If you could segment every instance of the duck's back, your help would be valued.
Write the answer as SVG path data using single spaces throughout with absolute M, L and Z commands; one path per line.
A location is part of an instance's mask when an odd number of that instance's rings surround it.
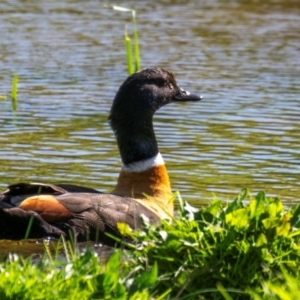
M 120 238 L 122 236 L 118 229 L 118 224 L 125 223 L 129 225 L 132 229 L 141 228 L 143 216 L 147 218 L 152 223 L 157 223 L 161 220 L 155 213 L 148 209 L 143 205 L 129 198 L 119 196 L 110 194 L 90 193 L 66 193 L 59 195 L 41 195 L 28 198 L 22 202 L 18 207 L 12 208 L 4 208 L 0 209 L 0 239 L 19 239 L 24 238 L 31 217 L 34 224 L 33 229 L 29 236 L 31 238 L 41 238 L 47 236 L 51 236 L 58 237 L 62 234 L 68 236 L 71 232 L 79 242 L 88 240 L 99 241 L 110 246 L 116 242 L 108 236 L 107 233 Z M 41 204 L 44 200 L 47 207 L 30 207 L 37 196 L 40 200 L 35 202 Z

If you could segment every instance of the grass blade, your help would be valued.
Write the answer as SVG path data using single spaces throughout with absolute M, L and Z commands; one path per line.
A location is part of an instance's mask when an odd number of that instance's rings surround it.
M 31 215 L 30 218 L 26 231 L 24 239 L 28 239 L 32 226 L 34 217 L 35 216 Z

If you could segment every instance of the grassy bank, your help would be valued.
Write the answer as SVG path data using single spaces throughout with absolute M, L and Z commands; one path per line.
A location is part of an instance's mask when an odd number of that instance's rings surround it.
M 164 221 L 159 228 L 147 224 L 146 219 L 144 229 L 139 232 L 132 232 L 127 228 L 122 228 L 126 233 L 132 236 L 133 242 L 126 245 L 127 250 L 116 250 L 107 263 L 101 262 L 92 249 L 81 253 L 76 250 L 65 258 L 54 258 L 49 254 L 35 264 L 31 259 L 25 259 L 12 255 L 4 262 L 0 263 L 0 299 L 171 299 L 300 299 L 299 279 L 300 253 L 299 241 L 300 237 L 299 221 L 300 205 L 287 210 L 279 199 L 267 198 L 262 191 L 255 197 L 249 197 L 247 191 L 243 190 L 237 198 L 224 207 L 220 200 L 215 200 L 207 207 L 200 210 L 192 207 L 181 200 L 179 216 L 172 223 Z

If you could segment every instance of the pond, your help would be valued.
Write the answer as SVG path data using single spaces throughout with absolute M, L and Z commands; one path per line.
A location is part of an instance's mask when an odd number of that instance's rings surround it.
M 280 197 L 287 204 L 297 204 L 300 187 L 300 41 L 300 5 L 293 1 L 265 1 L 259 4 L 254 1 L 170 1 L 147 3 L 143 1 L 126 1 L 121 4 L 136 10 L 141 51 L 142 67 L 157 65 L 173 72 L 180 86 L 188 91 L 203 94 L 203 101 L 196 103 L 174 103 L 160 109 L 155 116 L 154 124 L 160 151 L 165 159 L 174 191 L 180 191 L 182 197 L 197 207 L 216 196 L 223 200 L 232 199 L 244 186 L 254 194 L 260 190 L 265 190 L 267 195 Z M 132 32 L 131 14 L 106 8 L 103 1 L 44 1 L 32 2 L 3 0 L 0 4 L 0 56 L 0 96 L 7 96 L 7 101 L 0 101 L 0 187 L 3 192 L 8 184 L 22 181 L 70 183 L 92 187 L 104 191 L 112 191 L 121 166 L 121 162 L 114 137 L 107 120 L 111 104 L 117 89 L 127 76 L 124 42 L 124 28 Z M 12 113 L 9 96 L 14 72 L 19 75 L 18 110 Z

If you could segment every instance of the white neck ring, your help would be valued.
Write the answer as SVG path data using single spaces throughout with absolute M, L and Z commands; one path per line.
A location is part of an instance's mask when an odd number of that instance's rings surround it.
M 160 153 L 159 153 L 153 157 L 143 160 L 131 163 L 123 166 L 122 171 L 127 172 L 141 172 L 157 166 L 164 165 L 164 161 Z

